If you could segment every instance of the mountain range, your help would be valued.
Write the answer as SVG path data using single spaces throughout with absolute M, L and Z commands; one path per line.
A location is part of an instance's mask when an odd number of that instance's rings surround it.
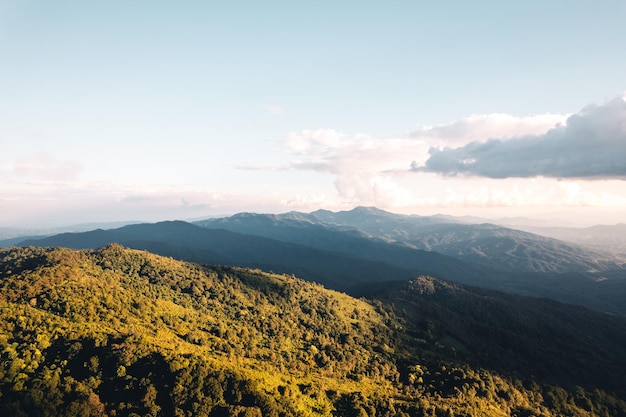
M 416 249 L 439 252 L 460 259 L 508 271 L 542 272 L 598 271 L 622 268 L 626 258 L 619 258 L 612 254 L 513 229 L 497 226 L 493 224 L 469 224 L 457 222 L 454 218 L 440 216 L 426 217 L 393 214 L 375 208 L 359 207 L 350 211 L 337 213 L 321 210 L 309 214 L 299 213 L 289 213 L 281 215 L 269 215 L 244 213 L 229 217 L 194 222 L 204 227 L 221 228 L 242 233 L 310 245 L 311 241 L 309 234 L 322 229 L 349 232 L 360 237 L 373 238 Z M 331 244 L 336 234 L 320 244 Z
M 292 212 L 278 215 L 243 213 L 228 217 L 203 220 L 190 223 L 180 221 L 130 225 L 115 229 L 63 234 L 24 241 L 20 245 L 61 246 L 80 249 L 98 248 L 110 243 L 120 243 L 131 248 L 142 249 L 184 260 L 209 264 L 252 267 L 290 274 L 359 296 L 370 285 L 380 282 L 404 281 L 423 275 L 520 294 L 544 297 L 614 313 L 626 314 L 626 274 L 623 257 L 609 251 L 594 249 L 492 224 L 467 224 L 442 216 L 424 217 L 393 214 L 374 208 L 360 207 L 350 211 L 334 213 L 322 210 L 310 213 Z
M 616 253 L 623 255 L 626 254 L 626 224 L 621 223 L 614 225 L 598 225 L 584 228 L 562 227 L 541 227 L 519 226 L 524 230 L 537 234 L 571 242 L 591 247 L 599 248 L 605 250 L 609 249 Z

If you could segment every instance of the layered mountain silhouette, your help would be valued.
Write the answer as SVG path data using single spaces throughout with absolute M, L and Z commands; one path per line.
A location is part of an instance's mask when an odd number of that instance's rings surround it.
M 133 248 L 144 249 L 179 259 L 203 263 L 253 267 L 296 275 L 358 296 L 366 284 L 408 280 L 420 275 L 428 275 L 447 280 L 527 295 L 553 298 L 560 301 L 584 305 L 598 310 L 626 314 L 626 273 L 622 259 L 614 254 L 490 224 L 466 224 L 444 216 L 421 217 L 394 214 L 373 208 L 360 207 L 353 210 L 335 213 L 323 210 L 307 213 L 292 212 L 278 215 L 243 213 L 229 217 L 188 223 L 181 221 L 131 225 L 116 229 L 64 234 L 21 242 L 22 245 L 65 246 L 72 248 L 98 248 L 110 243 L 120 243 Z
M 383 262 L 378 259 L 368 259 L 331 247 L 324 250 L 309 246 L 238 233 L 222 229 L 210 229 L 180 221 L 130 225 L 118 229 L 93 231 L 81 233 L 66 233 L 41 239 L 24 241 L 20 245 L 59 246 L 78 249 L 98 248 L 111 243 L 119 243 L 132 248 L 148 250 L 159 254 L 201 263 L 252 267 L 297 275 L 309 280 L 318 282 L 335 289 L 348 290 L 363 283 L 411 279 L 420 274 L 432 274 L 453 279 L 473 276 L 476 280 L 485 274 L 485 268 L 466 264 L 459 260 L 436 253 L 402 247 L 397 248 L 399 254 L 394 253 L 384 242 L 374 242 L 367 239 L 349 240 L 348 245 L 358 243 L 363 245 L 370 251 L 377 248 L 388 251 L 392 255 L 407 262 L 403 265 L 399 262 L 395 265 Z
M 626 224 L 621 223 L 614 225 L 598 225 L 584 228 L 564 227 L 540 227 L 522 226 L 524 230 L 537 234 L 546 236 L 583 245 L 605 249 L 609 249 L 626 257 Z
M 439 277 L 452 279 L 460 282 L 529 295 L 547 297 L 566 302 L 580 304 L 604 311 L 626 313 L 626 274 L 624 258 L 611 252 L 564 242 L 522 231 L 489 224 L 469 224 L 448 216 L 432 216 L 400 215 L 369 207 L 359 207 L 349 211 L 335 212 L 320 210 L 310 213 L 261 214 L 243 213 L 228 217 L 194 222 L 204 227 L 218 228 L 326 249 L 333 248 L 369 259 L 377 259 L 395 266 L 406 265 L 406 258 L 401 247 L 438 252 L 457 259 L 474 268 L 481 266 L 484 268 L 478 276 L 470 273 L 460 278 L 434 274 Z M 388 246 L 384 249 L 380 249 L 383 242 Z
M 204 220 L 196 223 L 204 227 L 222 228 L 238 232 L 300 243 L 306 242 L 308 232 L 318 226 L 316 230 L 329 229 L 352 232 L 363 237 L 375 238 L 412 248 L 438 252 L 463 260 L 509 271 L 540 272 L 603 271 L 623 268 L 624 259 L 618 258 L 613 254 L 522 231 L 489 224 L 466 224 L 449 217 L 439 216 L 426 217 L 411 215 L 400 215 L 369 207 L 359 207 L 350 211 L 338 212 L 319 210 L 308 214 L 295 212 L 277 215 L 270 215 L 246 213 L 224 218 Z

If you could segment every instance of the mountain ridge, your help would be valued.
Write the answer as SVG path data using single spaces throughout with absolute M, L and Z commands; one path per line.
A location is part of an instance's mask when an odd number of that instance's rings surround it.
M 479 266 L 485 267 L 480 278 L 470 274 L 465 277 L 438 276 L 460 282 L 529 295 L 550 297 L 563 302 L 571 302 L 602 310 L 626 314 L 621 302 L 626 296 L 626 272 L 623 258 L 607 252 L 599 252 L 583 247 L 564 243 L 557 240 L 491 224 L 472 225 L 448 222 L 443 218 L 434 222 L 412 217 L 385 212 L 381 218 L 370 209 L 356 209 L 351 211 L 335 213 L 325 210 L 321 220 L 316 212 L 280 215 L 251 214 L 200 221 L 195 223 L 204 227 L 226 228 L 234 231 L 323 248 L 335 247 L 366 259 L 378 259 L 395 266 L 407 264 L 405 253 L 408 248 L 419 248 L 452 256 L 475 268 Z M 355 210 L 359 219 L 348 218 Z M 369 221 L 363 221 L 363 216 L 370 216 Z M 385 256 L 388 251 L 393 251 L 394 255 Z M 598 284 L 607 279 L 610 283 Z M 362 240 L 369 240 L 366 246 Z
M 131 225 L 107 231 L 99 230 L 82 233 L 69 233 L 42 239 L 22 242 L 21 245 L 50 246 L 64 246 L 77 249 L 90 248 L 94 249 L 110 243 L 128 244 L 137 249 L 158 249 L 152 242 L 159 242 L 168 246 L 158 246 L 162 249 L 169 249 L 159 253 L 170 256 L 176 254 L 184 259 L 205 263 L 224 263 L 235 266 L 248 266 L 274 270 L 280 272 L 297 274 L 311 280 L 323 283 L 333 288 L 345 290 L 362 282 L 396 279 L 409 279 L 421 273 L 441 273 L 461 278 L 472 271 L 472 266 L 440 254 L 421 251 L 411 252 L 432 265 L 427 264 L 417 269 L 390 265 L 380 261 L 364 259 L 336 251 L 327 251 L 306 246 L 250 235 L 245 235 L 222 229 L 208 229 L 180 221 L 171 221 L 152 224 Z M 438 271 L 432 271 L 433 265 L 442 268 Z M 482 270 L 478 268 L 474 275 L 479 276 Z
M 400 215 L 372 209 L 356 209 L 340 215 L 345 217 L 356 211 L 361 218 L 354 224 L 370 224 L 369 228 L 359 228 L 336 221 L 331 225 L 307 214 L 292 212 L 280 215 L 243 213 L 230 217 L 205 220 L 192 224 L 180 221 L 130 225 L 117 229 L 92 231 L 79 234 L 65 234 L 20 243 L 26 245 L 66 246 L 76 248 L 95 248 L 115 242 L 194 262 L 253 267 L 296 275 L 332 288 L 357 294 L 360 286 L 378 281 L 408 280 L 424 274 L 468 284 L 528 295 L 549 297 L 560 301 L 584 305 L 603 311 L 626 314 L 626 308 L 621 301 L 626 295 L 626 281 L 623 266 L 619 259 L 607 254 L 597 258 L 593 252 L 547 238 L 488 224 L 481 225 L 451 224 L 442 219 L 423 221 L 419 217 Z M 448 247 L 447 255 L 432 250 Z M 331 212 L 324 212 L 324 217 L 336 216 Z M 417 249 L 418 245 L 431 250 Z

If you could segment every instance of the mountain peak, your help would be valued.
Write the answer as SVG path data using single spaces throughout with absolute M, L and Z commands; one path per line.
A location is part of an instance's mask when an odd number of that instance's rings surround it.
M 375 216 L 384 215 L 393 215 L 393 213 L 388 212 L 373 206 L 358 206 L 353 209 L 347 212 L 350 213 L 368 215 L 377 215 Z

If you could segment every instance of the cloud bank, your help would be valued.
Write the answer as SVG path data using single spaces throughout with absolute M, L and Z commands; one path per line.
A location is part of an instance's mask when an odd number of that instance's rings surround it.
M 482 141 L 489 138 L 496 138 L 507 139 L 522 135 L 540 135 L 559 124 L 565 122 L 567 116 L 556 114 L 541 114 L 523 117 L 519 117 L 503 113 L 492 113 L 475 115 L 447 123 L 433 126 L 425 126 L 411 133 L 411 138 L 419 138 L 427 140 L 434 145 L 440 144 L 445 146 L 456 145 L 460 146 L 475 141 Z
M 395 138 L 377 138 L 364 134 L 349 134 L 330 129 L 307 130 L 288 134 L 283 143 L 283 150 L 294 156 L 289 163 L 276 169 L 304 170 L 335 175 L 335 190 L 344 203 L 371 205 L 391 208 L 399 206 L 424 205 L 437 205 L 439 200 L 432 201 L 433 191 L 427 186 L 411 183 L 411 161 L 417 158 L 422 165 L 429 157 L 429 148 L 453 144 L 462 145 L 478 138 L 485 139 L 492 137 L 511 137 L 544 133 L 557 124 L 565 121 L 566 116 L 553 114 L 518 117 L 505 114 L 495 114 L 476 115 L 444 124 L 422 127 L 405 137 Z M 436 179 L 435 175 L 422 176 L 429 183 Z
M 507 215 L 528 215 L 530 209 L 539 213 L 548 208 L 586 210 L 613 209 L 623 222 L 623 208 L 626 204 L 626 102 L 619 98 L 600 106 L 588 107 L 574 115 L 540 115 L 520 117 L 497 113 L 471 116 L 444 124 L 420 128 L 402 137 L 377 138 L 363 133 L 346 133 L 331 129 L 300 130 L 284 136 L 271 159 L 257 158 L 252 164 L 234 165 L 232 175 L 227 181 L 210 180 L 212 176 L 190 163 L 189 170 L 202 175 L 185 176 L 186 183 L 167 182 L 122 176 L 115 180 L 98 172 L 93 164 L 68 161 L 46 153 L 32 154 L 20 157 L 5 155 L 0 160 L 0 219 L 7 224 L 31 223 L 43 206 L 42 224 L 127 219 L 150 220 L 200 217 L 209 213 L 220 214 L 248 211 L 280 212 L 285 210 L 348 209 L 358 205 L 374 205 L 391 211 L 485 215 L 485 210 L 506 210 Z M 223 171 L 220 178 L 229 178 Z
M 407 155 L 425 154 L 429 146 L 425 141 L 409 138 L 395 138 L 379 139 L 363 134 L 347 134 L 330 129 L 318 129 L 289 134 L 284 141 L 285 149 L 295 157 L 288 165 L 288 169 L 313 171 L 323 173 L 329 173 L 335 176 L 334 186 L 339 196 L 345 203 L 360 204 L 371 204 L 386 208 L 395 204 L 406 203 L 411 194 L 399 185 L 394 179 L 399 175 L 406 175 L 408 163 Z
M 559 125 L 543 134 L 519 136 L 510 139 L 502 138 L 474 141 L 459 147 L 430 147 L 428 158 L 423 165 L 416 161 L 412 162 L 412 170 L 418 172 L 432 172 L 449 176 L 464 175 L 493 178 L 528 177 L 575 178 L 586 179 L 626 179 L 626 98 L 620 97 L 599 106 L 591 106 L 584 109 L 579 113 L 568 117 L 564 124 Z

